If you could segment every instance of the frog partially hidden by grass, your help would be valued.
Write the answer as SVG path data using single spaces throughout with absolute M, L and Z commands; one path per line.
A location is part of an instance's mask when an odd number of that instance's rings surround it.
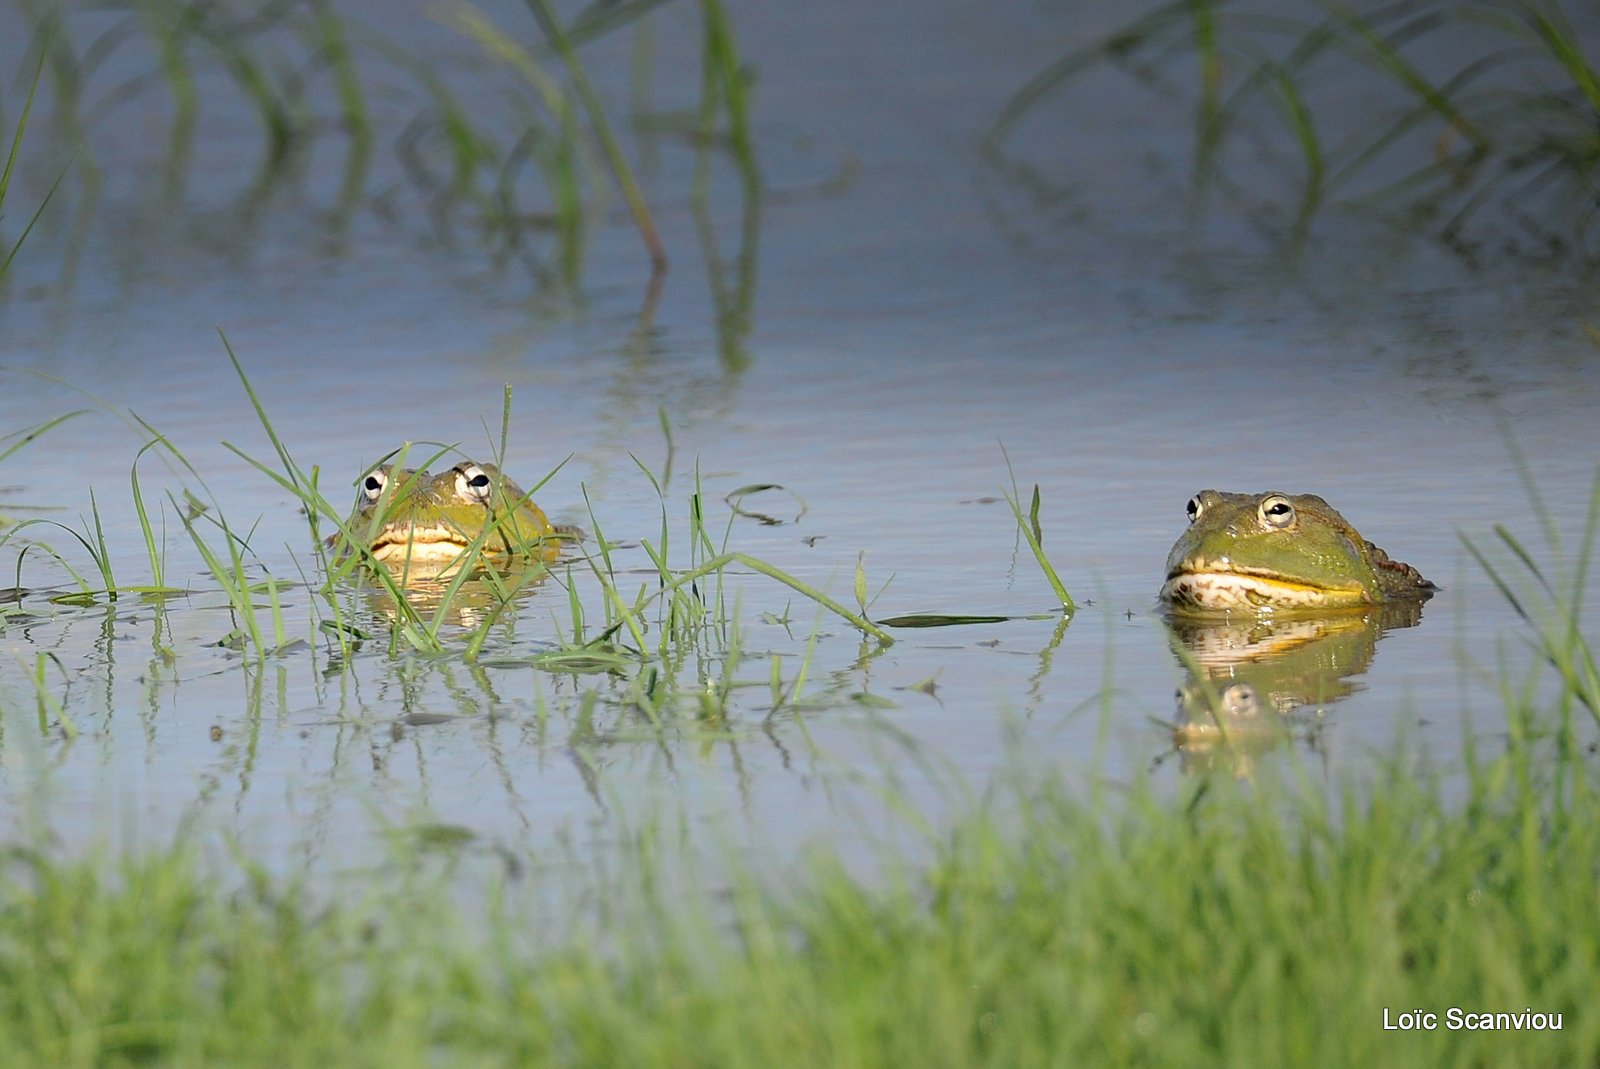
M 453 561 L 475 547 L 487 558 L 531 558 L 548 562 L 557 559 L 564 543 L 581 536 L 575 528 L 556 527 L 520 487 L 491 464 L 463 461 L 437 476 L 411 469 L 375 468 L 363 477 L 354 515 L 346 526 L 350 536 L 365 543 L 374 560 L 390 565 L 411 563 L 429 565 Z
M 1171 550 L 1160 597 L 1176 613 L 1316 613 L 1406 602 L 1421 604 L 1438 589 L 1411 566 L 1395 560 L 1363 537 L 1320 496 L 1273 492 L 1250 494 L 1204 490 L 1188 501 L 1189 527 Z

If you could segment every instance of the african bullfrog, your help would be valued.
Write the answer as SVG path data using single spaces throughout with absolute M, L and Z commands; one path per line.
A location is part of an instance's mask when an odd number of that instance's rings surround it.
M 1187 508 L 1190 524 L 1169 555 L 1161 599 L 1178 612 L 1319 612 L 1401 602 L 1422 603 L 1437 589 L 1413 567 L 1395 560 L 1363 537 L 1321 497 L 1314 495 L 1228 493 L 1206 489 L 1189 500 Z
M 393 563 L 450 561 L 459 556 L 476 542 L 487 556 L 537 556 L 551 561 L 559 554 L 561 539 L 574 537 L 571 529 L 557 529 L 519 486 L 492 465 L 465 461 L 436 476 L 410 469 L 375 468 L 362 479 L 356 512 L 348 526 L 353 535 L 366 540 L 374 560 Z

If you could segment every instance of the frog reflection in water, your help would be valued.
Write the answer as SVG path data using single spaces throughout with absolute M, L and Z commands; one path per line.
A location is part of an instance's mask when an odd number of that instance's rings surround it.
M 1323 616 L 1257 616 L 1244 619 L 1174 615 L 1169 621 L 1169 636 L 1176 656 L 1189 670 L 1178 690 L 1176 716 L 1168 726 L 1186 770 L 1226 769 L 1247 775 L 1259 754 L 1298 739 L 1316 744 L 1328 708 L 1363 688 L 1360 679 L 1370 666 L 1378 640 L 1390 628 L 1409 627 L 1421 619 L 1417 604 L 1376 607 L 1364 612 L 1341 611 Z
M 575 528 L 557 528 L 523 490 L 492 465 L 465 461 L 432 478 L 424 471 L 378 467 L 362 479 L 356 512 L 348 526 L 352 535 L 366 541 L 373 559 L 388 564 L 435 564 L 452 562 L 476 545 L 487 558 L 530 557 L 550 562 L 558 558 L 563 542 L 579 537 Z
M 1394 560 L 1367 540 L 1319 496 L 1276 493 L 1242 494 L 1205 490 L 1188 502 L 1190 526 L 1171 551 L 1161 598 L 1169 607 L 1172 644 L 1191 671 L 1181 689 L 1172 736 L 1188 769 L 1226 768 L 1247 775 L 1254 755 L 1297 735 L 1314 737 L 1324 708 L 1356 691 L 1384 631 L 1418 623 L 1422 605 L 1437 589 L 1410 566 Z

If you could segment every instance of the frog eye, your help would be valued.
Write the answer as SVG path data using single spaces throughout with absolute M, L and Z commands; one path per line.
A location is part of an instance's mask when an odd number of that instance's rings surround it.
M 376 503 L 381 496 L 388 482 L 389 474 L 387 468 L 378 468 L 367 474 L 360 484 L 360 490 L 362 501 L 368 504 Z
M 1186 510 L 1189 521 L 1193 525 L 1200 517 L 1204 508 L 1201 498 L 1197 495 L 1189 499 L 1186 506 Z
M 486 504 L 491 497 L 492 485 L 490 478 L 480 466 L 474 463 L 467 463 L 457 467 L 457 480 L 458 488 L 462 495 Z
M 1258 710 L 1257 696 L 1253 687 L 1247 682 L 1237 682 L 1228 686 L 1220 696 L 1223 705 L 1228 713 L 1238 716 L 1254 715 Z
M 1270 495 L 1261 501 L 1258 512 L 1264 524 L 1271 527 L 1281 529 L 1289 526 L 1295 521 L 1295 511 L 1289 500 L 1281 495 Z

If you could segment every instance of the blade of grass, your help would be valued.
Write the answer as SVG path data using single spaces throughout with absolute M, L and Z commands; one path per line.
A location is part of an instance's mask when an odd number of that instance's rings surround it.
M 873 637 L 884 647 L 892 646 L 894 638 L 870 621 L 855 613 L 821 591 L 776 567 L 742 552 L 731 551 L 720 554 L 692 569 L 679 573 L 662 588 L 661 594 L 669 594 L 708 576 L 718 574 L 730 564 L 737 564 L 782 583 L 845 620 L 859 630 Z
M 666 271 L 668 260 L 647 205 L 606 116 L 602 105 L 573 46 L 548 0 L 524 0 L 547 40 L 565 65 L 576 92 L 589 117 L 591 125 L 627 201 L 650 257 L 654 275 Z
M 152 581 L 155 586 L 160 587 L 164 585 L 163 578 L 162 553 L 158 546 L 143 499 L 138 472 L 138 461 L 152 448 L 158 443 L 153 439 L 139 450 L 130 469 L 130 478 L 135 509 L 151 568 Z
M 6 442 L 13 438 L 18 439 L 0 452 L 0 463 L 5 460 L 27 445 L 55 427 L 73 418 L 86 414 L 88 410 L 81 409 L 72 411 L 32 427 L 0 437 L 0 442 Z
M 30 81 L 28 91 L 0 173 L 0 208 L 3 208 L 17 162 L 20 158 L 22 144 L 47 58 L 50 53 L 56 25 L 53 21 L 43 36 L 38 64 Z M 0 264 L 0 279 L 4 279 L 21 248 L 53 198 L 72 163 L 70 159 L 64 166 Z
M 1070 618 L 1076 611 L 1076 604 L 1042 550 L 1042 533 L 1038 527 L 1039 487 L 1035 484 L 1031 520 L 1025 516 L 1014 494 L 1016 486 L 1013 482 L 1013 492 L 1001 491 L 1022 534 L 1053 591 L 1060 602 L 1065 613 Z M 1007 457 L 1008 472 L 1010 467 Z

